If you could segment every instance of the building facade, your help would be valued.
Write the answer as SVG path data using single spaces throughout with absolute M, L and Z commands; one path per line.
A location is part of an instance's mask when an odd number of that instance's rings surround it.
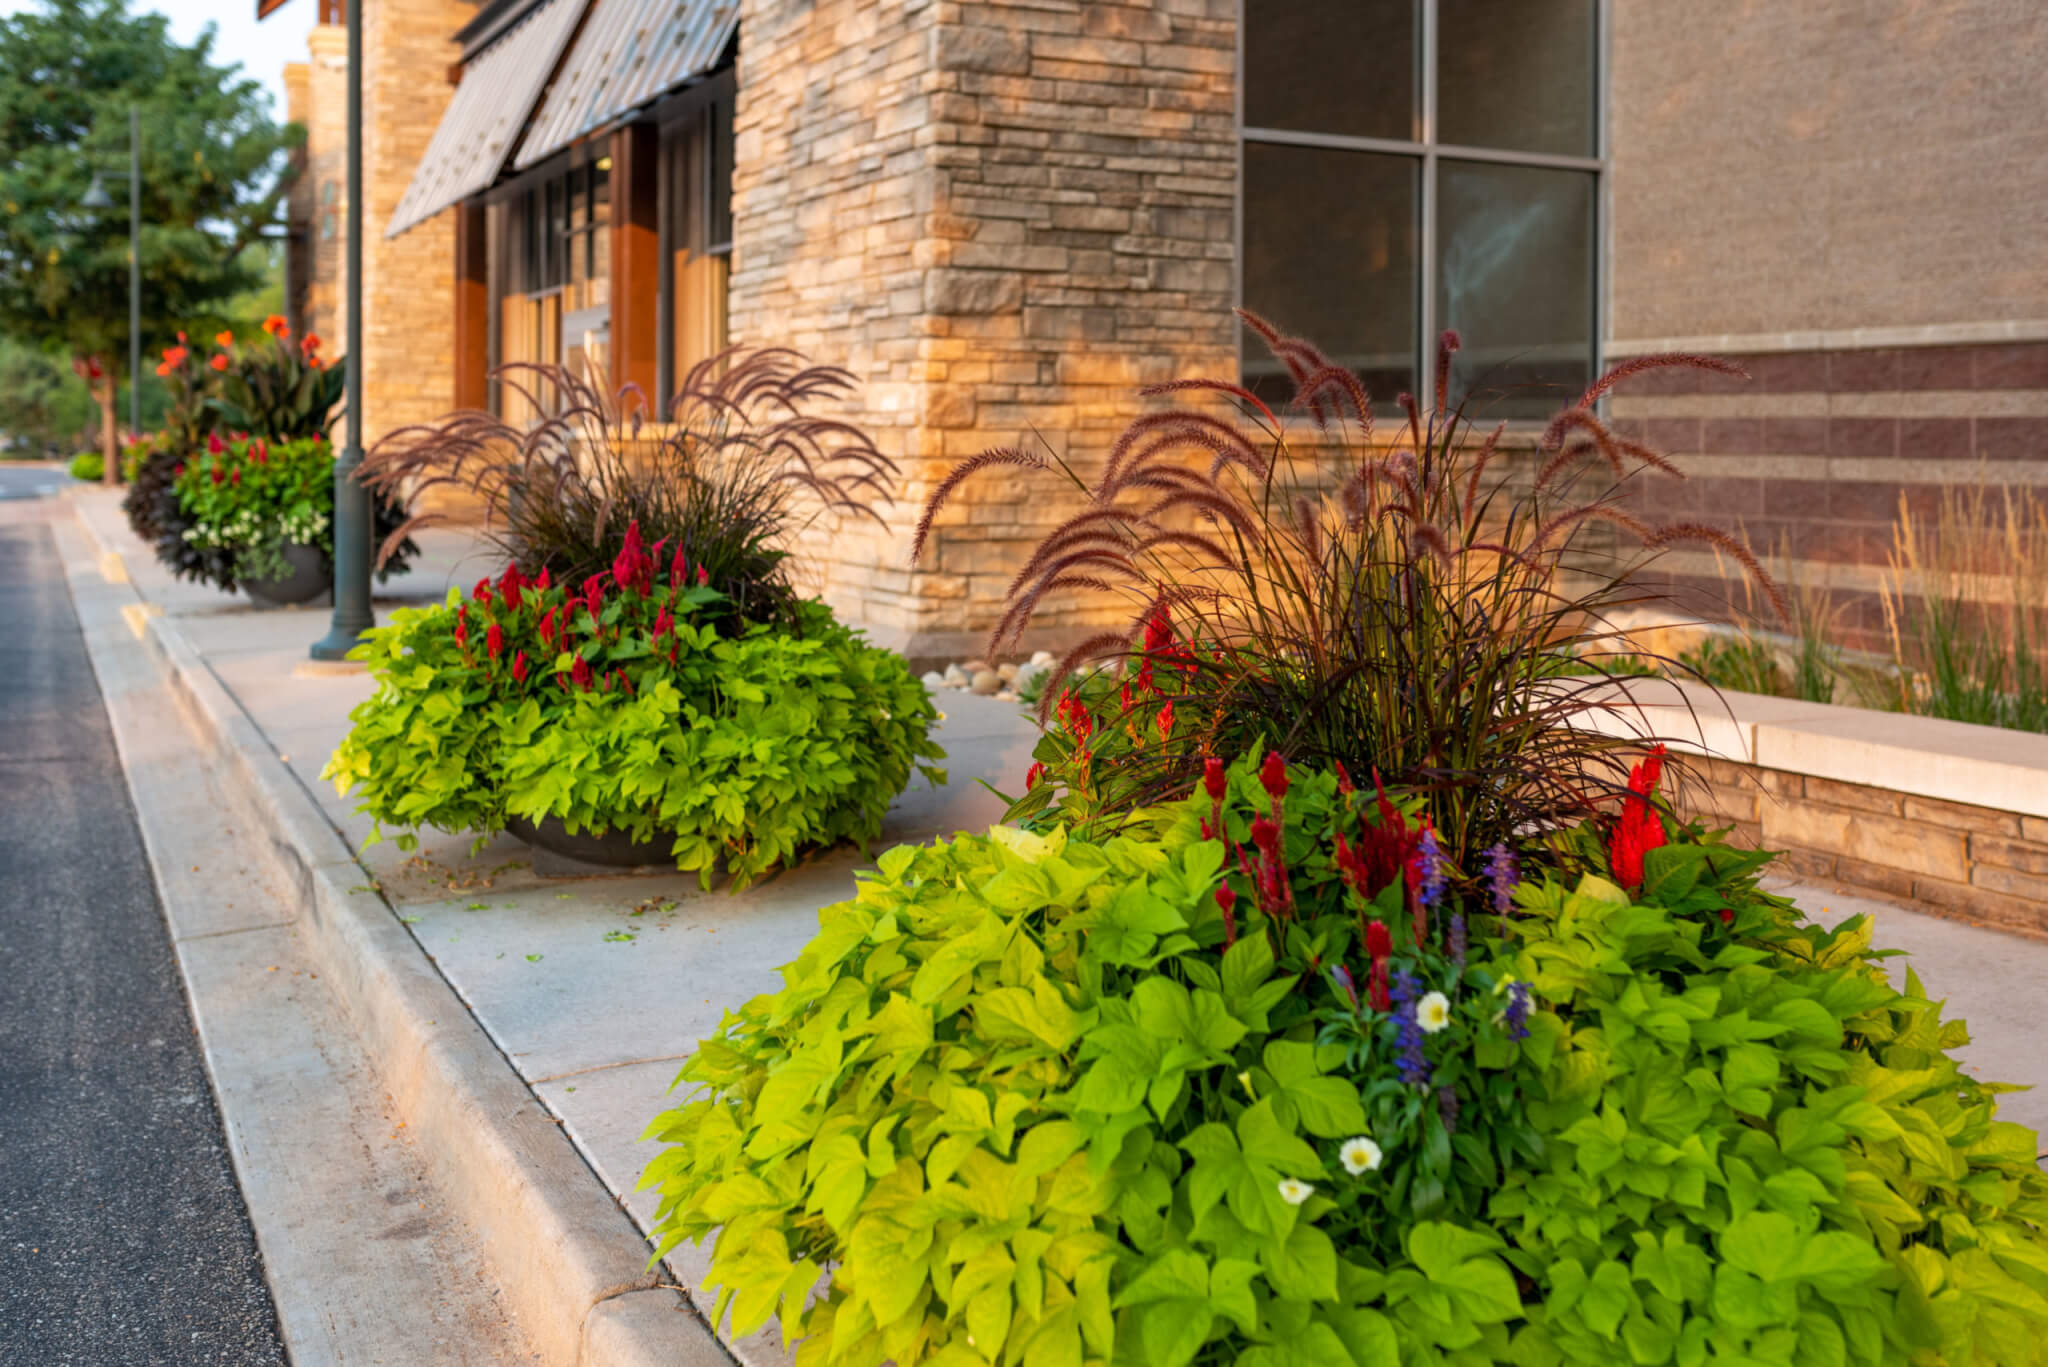
M 1656 375 L 1610 402 L 1614 421 L 1679 458 L 1692 480 L 1641 479 L 1631 494 L 1648 515 L 1737 524 L 1805 582 L 1835 586 L 1867 620 L 1900 498 L 1925 512 L 1946 483 L 2048 481 L 2048 133 L 2035 113 L 2048 84 L 2048 31 L 2033 0 L 1813 0 L 1794 6 L 1643 0 L 1018 0 L 490 0 L 370 1 L 369 423 L 378 431 L 464 404 L 521 412 L 490 369 L 520 359 L 588 366 L 661 402 L 690 364 L 730 344 L 787 344 L 860 380 L 851 412 L 903 469 L 888 527 L 823 528 L 810 545 L 821 591 L 844 612 L 919 659 L 974 654 L 1028 545 L 1068 511 L 1051 483 L 1024 477 L 968 486 L 918 568 L 904 559 L 922 499 L 955 460 L 992 446 L 1040 446 L 1087 468 L 1161 380 L 1219 374 L 1271 389 L 1275 372 L 1229 313 L 1242 303 L 1365 373 L 1378 398 L 1421 388 L 1438 328 L 1464 335 L 1453 388 L 1479 412 L 1523 423 L 1567 400 L 1605 363 L 1653 349 L 1713 350 L 1745 361 L 1752 381 Z M 303 85 L 311 133 L 305 307 L 317 327 L 338 298 L 323 167 L 333 164 L 333 29 L 321 28 Z M 1721 601 L 1730 566 L 1681 555 L 1682 586 Z M 1102 607 L 1081 600 L 1041 616 L 1048 640 L 1082 632 Z

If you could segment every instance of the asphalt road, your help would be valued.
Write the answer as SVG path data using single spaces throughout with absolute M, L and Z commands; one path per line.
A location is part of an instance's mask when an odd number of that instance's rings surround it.
M 0 459 L 0 500 L 39 498 L 55 492 L 73 481 L 66 470 L 41 464 L 24 464 Z
M 48 528 L 19 503 L 0 522 L 0 1364 L 280 1364 L 286 1361 L 255 1241 L 235 1179 L 110 730 Z M 61 482 L 61 473 L 0 467 L 0 482 L 18 473 Z

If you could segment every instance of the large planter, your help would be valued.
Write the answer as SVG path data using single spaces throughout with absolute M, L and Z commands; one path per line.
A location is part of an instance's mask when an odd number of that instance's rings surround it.
M 612 830 L 600 835 L 588 832 L 571 834 L 559 818 L 550 816 L 537 823 L 515 816 L 507 819 L 507 830 L 538 850 L 578 863 L 613 868 L 633 868 L 674 864 L 670 841 L 662 839 L 639 841 L 623 830 Z
M 267 607 L 290 606 L 309 602 L 331 589 L 332 577 L 326 554 L 316 545 L 292 544 L 281 548 L 281 554 L 291 570 L 283 577 L 267 579 L 242 579 L 241 585 L 258 605 Z

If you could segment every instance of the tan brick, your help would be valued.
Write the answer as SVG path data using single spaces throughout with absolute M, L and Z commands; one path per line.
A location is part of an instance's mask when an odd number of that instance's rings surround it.
M 1782 800 L 1799 799 L 1805 796 L 1805 776 L 1780 770 L 1754 767 L 1753 771 L 1765 792 L 1775 798 Z
M 1784 851 L 1784 863 L 1795 873 L 1809 878 L 1832 879 L 1837 858 L 1833 853 L 1787 847 Z
M 2040 903 L 2048 912 L 2048 878 L 1988 864 L 1978 864 L 1970 869 L 1970 882 L 1974 886 L 1995 892 Z
M 1962 834 L 1871 812 L 1859 812 L 1809 801 L 1763 806 L 1762 823 L 1766 843 L 1818 850 L 1862 861 L 1960 882 L 1967 878 L 1966 840 Z
M 2048 818 L 2029 816 L 2021 816 L 2021 834 L 2023 839 L 2033 842 L 2048 844 Z
M 2010 840 L 1994 836 L 1976 835 L 1968 842 L 1972 862 L 2001 866 L 2036 875 L 2048 876 L 2048 844 Z
M 1902 794 L 1888 790 L 1838 782 L 1808 775 L 1803 780 L 1803 795 L 1806 800 L 1865 812 L 1896 815 L 1902 811 Z
M 1833 878 L 1840 883 L 1910 898 L 1913 894 L 1915 879 L 1911 873 L 1892 867 L 1839 856 L 1834 862 Z
M 1978 886 L 1933 879 L 1915 879 L 1913 900 L 1940 914 L 1986 923 L 2032 935 L 2048 935 L 2048 904 L 2034 899 L 2014 896 Z
M 2017 815 L 1990 808 L 1907 795 L 1903 803 L 1903 814 L 1910 819 L 1928 821 L 1945 827 L 1993 836 L 2016 837 L 2020 835 L 2020 822 Z

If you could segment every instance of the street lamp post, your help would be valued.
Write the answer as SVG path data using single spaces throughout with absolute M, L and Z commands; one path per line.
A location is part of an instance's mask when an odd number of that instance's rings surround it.
M 368 493 L 356 478 L 363 456 L 363 359 L 362 20 L 363 2 L 347 4 L 348 47 L 347 276 L 347 444 L 334 463 L 334 606 L 330 632 L 310 648 L 315 660 L 342 660 L 374 622 L 370 590 L 373 524 Z
M 139 379 L 141 364 L 140 285 L 140 214 L 139 107 L 131 106 L 129 120 L 130 144 L 130 168 L 128 173 L 130 217 L 129 288 L 130 316 L 130 436 L 140 432 L 139 409 Z M 112 201 L 105 191 L 102 173 L 97 172 L 81 201 L 83 207 L 97 210 L 111 207 Z M 119 461 L 108 460 L 103 476 L 105 483 L 119 483 Z

